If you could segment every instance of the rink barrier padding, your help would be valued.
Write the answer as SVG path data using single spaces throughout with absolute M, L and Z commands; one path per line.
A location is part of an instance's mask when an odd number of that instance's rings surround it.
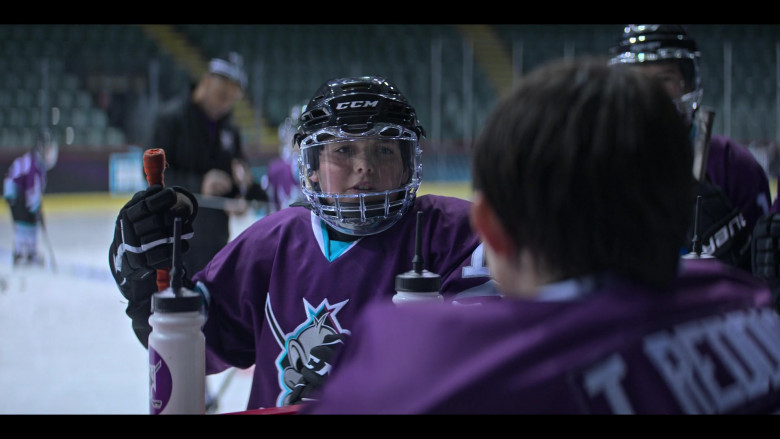
M 70 211 L 105 211 L 118 212 L 132 197 L 133 193 L 86 192 L 84 193 L 67 193 L 45 194 L 42 203 L 45 214 L 51 214 Z M 418 194 L 421 195 L 429 193 L 452 196 L 465 199 L 470 199 L 471 193 L 470 182 L 422 182 Z M 10 220 L 10 215 L 7 203 L 3 201 L 0 205 L 0 221 L 4 218 Z

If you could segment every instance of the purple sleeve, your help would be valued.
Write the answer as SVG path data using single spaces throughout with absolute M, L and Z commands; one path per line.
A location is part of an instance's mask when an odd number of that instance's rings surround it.
M 278 247 L 277 239 L 272 233 L 268 233 L 270 227 L 251 227 L 217 253 L 210 263 L 192 277 L 195 282 L 202 282 L 210 295 L 209 317 L 203 328 L 207 338 L 207 373 L 216 373 L 225 369 L 228 365 L 245 368 L 251 366 L 255 361 L 255 351 L 254 338 L 258 327 L 263 323 L 254 321 L 260 313 L 256 313 L 257 303 L 263 304 L 269 285 L 270 274 L 267 267 L 273 267 L 274 249 Z
M 771 196 L 768 178 L 764 170 L 752 154 L 749 149 L 724 136 L 712 136 L 707 171 L 712 181 L 723 189 L 729 198 L 742 212 L 746 221 L 748 229 L 752 230 L 759 218 L 770 210 Z

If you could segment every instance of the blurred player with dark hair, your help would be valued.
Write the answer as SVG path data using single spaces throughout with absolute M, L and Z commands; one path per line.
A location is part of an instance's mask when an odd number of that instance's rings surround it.
M 708 150 L 704 148 L 705 172 L 699 177 L 698 192 L 703 198 L 699 224 L 703 251 L 751 272 L 751 255 L 750 248 L 751 234 L 758 219 L 768 211 L 771 200 L 768 178 L 765 171 L 747 148 L 724 136 L 705 133 L 697 118 L 704 115 L 702 107 L 703 86 L 701 79 L 701 53 L 695 39 L 687 33 L 686 28 L 680 25 L 660 24 L 625 25 L 617 45 L 611 49 L 610 65 L 625 64 L 638 67 L 644 72 L 662 81 L 688 128 L 692 146 L 709 139 Z M 693 222 L 684 243 L 683 253 L 689 252 L 694 233 Z
M 36 142 L 31 150 L 13 161 L 4 180 L 4 197 L 10 208 L 14 228 L 13 265 L 43 265 L 44 261 L 38 253 L 38 233 L 42 220 L 42 201 L 46 186 L 47 172 L 55 166 L 58 159 L 58 144 L 48 129 L 44 129 L 39 132 Z
M 393 307 L 379 302 L 366 308 L 351 329 L 353 334 L 333 361 L 331 377 L 299 413 L 328 414 L 457 414 L 768 413 L 780 409 L 780 392 L 776 378 L 780 372 L 780 320 L 768 306 L 769 290 L 756 277 L 714 258 L 682 259 L 678 249 L 687 229 L 695 187 L 688 130 L 659 82 L 625 66 L 608 67 L 604 59 L 574 59 L 547 64 L 529 73 L 492 111 L 474 145 L 472 170 L 474 193 L 470 219 L 485 245 L 487 264 L 505 299 L 467 308 L 424 303 L 414 307 Z
M 413 106 L 392 82 L 381 76 L 339 78 L 326 82 L 317 90 L 301 115 L 294 141 L 300 157 L 301 189 L 307 205 L 287 207 L 257 220 L 222 250 L 185 284 L 204 295 L 209 316 L 204 328 L 207 348 L 207 374 L 218 373 L 228 367 L 247 368 L 254 365 L 248 410 L 301 403 L 325 382 L 330 370 L 329 360 L 348 334 L 354 334 L 351 324 L 369 302 L 391 302 L 395 292 L 395 276 L 411 270 L 417 247 L 418 212 L 423 212 L 420 222 L 420 252 L 428 270 L 441 275 L 441 292 L 447 304 L 470 304 L 499 298 L 483 260 L 482 246 L 469 224 L 469 202 L 463 199 L 434 195 L 417 196 L 422 174 L 422 147 L 423 129 Z M 137 193 L 120 212 L 110 253 L 110 265 L 121 292 L 128 300 L 127 313 L 140 340 L 145 343 L 149 333 L 150 298 L 156 289 L 152 270 L 170 265 L 168 237 L 172 236 L 170 208 L 176 198 L 173 188 L 153 187 Z M 210 233 L 195 224 L 194 233 Z

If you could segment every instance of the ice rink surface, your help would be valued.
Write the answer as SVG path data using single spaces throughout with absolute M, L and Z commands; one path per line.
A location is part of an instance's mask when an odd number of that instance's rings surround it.
M 11 218 L 6 202 L 0 202 L 0 396 L 0 414 L 149 414 L 148 352 L 135 337 L 125 312 L 126 304 L 109 272 L 108 249 L 112 239 L 116 215 L 131 195 L 83 194 L 79 195 L 46 195 L 43 210 L 47 231 L 39 236 L 39 249 L 48 262 L 44 268 L 13 269 L 11 254 L 13 239 Z M 245 370 L 233 369 L 207 378 L 211 393 L 221 392 L 217 414 L 246 410 L 252 369 Z M 470 195 L 467 184 L 425 183 L 419 194 L 436 193 L 466 198 Z M 231 219 L 231 235 L 235 236 L 259 218 L 259 213 L 250 212 L 242 217 Z M 54 257 L 54 267 L 50 263 L 49 243 Z
M 78 202 L 72 208 L 67 200 L 43 201 L 48 238 L 53 250 L 55 266 L 29 269 L 14 269 L 11 262 L 12 224 L 6 203 L 0 211 L 0 395 L 0 414 L 149 414 L 148 352 L 135 337 L 125 312 L 126 303 L 112 279 L 108 265 L 108 248 L 112 239 L 115 217 L 124 202 L 104 195 L 105 200 Z M 251 370 L 234 370 L 208 377 L 209 387 L 215 394 L 230 375 L 219 403 L 218 413 L 244 410 L 248 395 Z M 255 219 L 251 213 L 234 221 L 232 232 L 242 230 Z M 39 234 L 39 249 L 50 262 L 46 237 Z

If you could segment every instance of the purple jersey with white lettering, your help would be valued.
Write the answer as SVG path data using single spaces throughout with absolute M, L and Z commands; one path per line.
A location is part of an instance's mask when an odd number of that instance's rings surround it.
M 415 253 L 417 212 L 422 210 L 421 249 L 425 269 L 440 275 L 442 279 L 441 293 L 448 299 L 469 302 L 481 294 L 498 297 L 483 261 L 482 246 L 469 224 L 469 202 L 460 198 L 426 195 L 417 198 L 412 208 L 398 222 L 385 232 L 364 237 L 346 246 L 329 246 L 326 231 L 320 219 L 307 208 L 293 206 L 261 218 L 227 245 L 193 280 L 202 283 L 209 301 L 208 318 L 204 328 L 207 346 L 207 374 L 217 373 L 229 366 L 244 368 L 254 365 L 253 382 L 247 409 L 255 409 L 283 405 L 308 359 L 311 348 L 320 344 L 325 336 L 336 333 L 352 334 L 353 323 L 366 304 L 374 300 L 390 303 L 395 292 L 395 276 L 410 271 Z
M 749 150 L 725 136 L 714 135 L 711 137 L 707 165 L 707 173 L 712 183 L 716 184 L 725 192 L 729 199 L 743 214 L 747 229 L 752 231 L 758 219 L 768 211 L 772 202 L 768 178 L 764 170 Z
M 272 213 L 288 206 L 300 197 L 300 184 L 297 174 L 297 165 L 281 158 L 276 158 L 269 163 L 267 172 L 261 181 L 261 185 L 268 195 Z
M 683 261 L 683 268 L 671 291 L 654 290 L 619 280 L 591 289 L 587 294 L 564 300 L 528 300 L 508 298 L 473 308 L 432 306 L 426 303 L 413 307 L 396 308 L 377 303 L 367 307 L 353 326 L 353 335 L 334 359 L 333 370 L 315 402 L 306 403 L 300 414 L 388 414 L 485 413 L 491 414 L 728 413 L 767 413 L 780 407 L 780 318 L 768 305 L 769 292 L 765 285 L 745 272 L 714 260 Z

